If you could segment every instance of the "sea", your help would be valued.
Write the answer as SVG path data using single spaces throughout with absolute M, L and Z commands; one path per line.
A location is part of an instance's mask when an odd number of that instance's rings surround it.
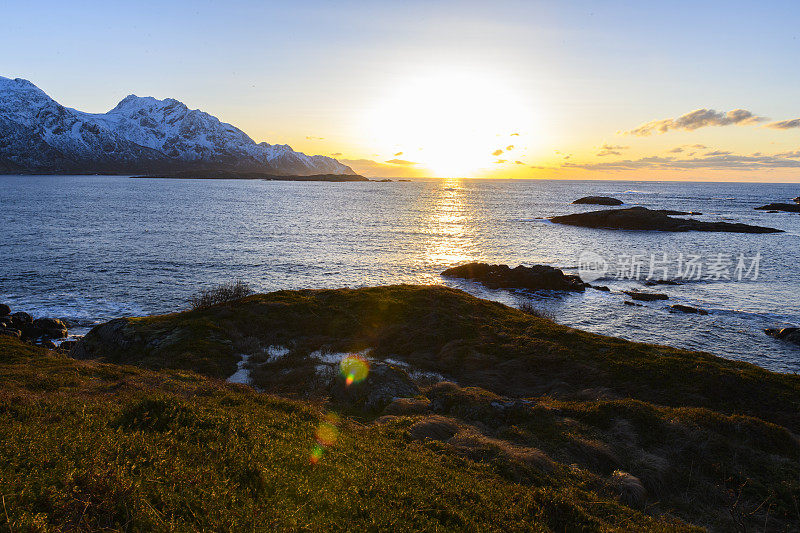
M 606 335 L 708 352 L 781 372 L 800 373 L 800 347 L 765 335 L 764 328 L 800 326 L 800 215 L 789 213 L 767 213 L 753 208 L 770 202 L 789 202 L 800 193 L 797 184 L 531 180 L 417 179 L 412 181 L 331 183 L 248 180 L 135 179 L 119 176 L 0 176 L 0 302 L 33 315 L 64 318 L 75 336 L 110 318 L 182 311 L 195 291 L 240 279 L 261 293 L 283 289 L 358 287 L 404 283 L 445 285 L 516 307 L 526 302 L 563 325 Z M 552 224 L 547 217 L 604 208 L 570 203 L 586 195 L 611 195 L 632 206 L 700 213 L 693 218 L 710 221 L 735 221 L 785 230 L 775 234 L 617 231 Z M 588 289 L 582 293 L 534 293 L 488 289 L 476 282 L 441 277 L 443 269 L 474 260 L 507 266 L 549 264 L 611 290 Z M 625 290 L 657 291 L 669 295 L 667 300 L 628 305 Z M 708 310 L 708 315 L 673 312 L 673 303 Z M 679 284 L 650 286 L 646 283 L 666 279 Z

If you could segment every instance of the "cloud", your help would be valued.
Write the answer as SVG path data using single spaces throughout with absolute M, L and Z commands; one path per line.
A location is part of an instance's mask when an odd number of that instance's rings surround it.
M 645 123 L 634 129 L 622 132 L 624 135 L 648 136 L 654 133 L 662 134 L 672 130 L 678 130 L 693 131 L 700 128 L 714 126 L 741 125 L 748 125 L 767 120 L 765 117 L 758 116 L 747 110 L 741 109 L 735 109 L 727 112 L 719 112 L 715 110 L 702 108 L 692 111 L 679 117 L 652 121 Z
M 613 155 L 621 155 L 620 150 L 624 150 L 629 148 L 629 146 L 614 145 L 610 145 L 606 143 L 599 148 L 599 151 L 596 155 L 600 157 L 604 156 Z
M 397 165 L 401 165 L 405 166 L 412 165 L 416 165 L 419 163 L 415 162 L 406 160 L 398 159 L 392 159 L 385 162 L 387 163 Z
M 338 157 L 342 155 L 342 153 L 338 152 L 331 154 L 331 156 L 336 157 Z
M 800 118 L 794 119 L 774 122 L 765 125 L 765 127 L 775 129 L 786 130 L 784 129 L 800 128 Z
M 512 150 L 514 149 L 514 145 L 508 145 L 505 150 L 508 151 Z
M 517 132 L 513 132 L 515 133 L 511 133 L 510 136 L 517 136 L 521 135 Z
M 498 156 L 505 152 L 501 149 L 498 149 L 493 152 L 492 153 L 493 156 Z
M 321 141 L 326 139 L 323 137 L 309 136 L 304 137 L 308 140 Z
M 525 164 L 521 161 L 518 160 L 514 161 L 514 164 L 520 165 Z
M 717 150 L 715 151 L 710 151 L 705 153 L 704 155 L 707 156 L 717 156 L 730 155 L 733 153 L 729 151 L 723 151 Z
M 396 153 L 393 155 L 396 157 L 403 155 L 403 152 L 401 151 Z
M 669 149 L 669 153 L 680 153 L 684 151 L 685 150 L 681 147 L 676 147 L 670 150 Z
M 653 156 L 632 160 L 623 160 L 594 163 L 582 163 L 566 162 L 562 164 L 562 168 L 568 168 L 598 171 L 617 171 L 651 169 L 672 169 L 676 170 L 709 169 L 766 170 L 780 168 L 800 168 L 800 151 L 796 153 L 790 153 L 791 157 L 786 157 L 782 154 L 768 155 L 739 155 L 722 152 L 718 155 L 707 155 L 700 157 L 678 159 L 670 156 Z
M 499 159 L 494 161 L 495 164 L 500 164 L 505 163 L 508 161 L 504 159 Z

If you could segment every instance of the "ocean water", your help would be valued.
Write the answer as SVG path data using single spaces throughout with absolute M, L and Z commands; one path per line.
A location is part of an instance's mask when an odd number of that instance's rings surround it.
M 69 319 L 74 333 L 84 333 L 93 324 L 119 316 L 151 314 L 183 309 L 196 289 L 243 278 L 257 290 L 352 287 L 399 283 L 444 284 L 515 306 L 529 300 L 560 323 L 602 334 L 699 350 L 785 372 L 800 372 L 800 348 L 764 335 L 763 328 L 800 325 L 800 215 L 756 211 L 752 208 L 772 201 L 788 201 L 800 193 L 799 185 L 567 181 L 431 180 L 385 183 L 317 183 L 221 180 L 168 180 L 97 176 L 0 176 L 0 301 L 35 315 Z M 544 220 L 549 216 L 602 208 L 571 205 L 572 200 L 590 194 L 614 195 L 630 205 L 701 212 L 700 220 L 732 220 L 784 229 L 782 234 L 676 233 L 597 230 L 556 225 Z M 474 282 L 441 278 L 441 270 L 468 261 L 516 264 L 550 264 L 575 274 L 588 253 L 607 262 L 609 270 L 594 283 L 610 286 L 611 292 L 527 294 L 485 288 Z M 669 295 L 671 300 L 628 307 L 622 289 L 643 288 L 653 258 L 656 278 L 680 278 L 682 284 L 652 288 Z M 666 307 L 676 302 L 709 310 L 707 317 L 670 312 Z

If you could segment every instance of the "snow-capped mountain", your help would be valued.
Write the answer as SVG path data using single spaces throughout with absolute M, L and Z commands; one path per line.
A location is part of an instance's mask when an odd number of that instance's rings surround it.
M 355 174 L 350 168 L 329 157 L 308 155 L 292 150 L 290 146 L 255 142 L 242 131 L 202 111 L 188 109 L 186 105 L 174 99 L 159 100 L 151 97 L 128 96 L 109 112 L 102 114 L 90 114 L 62 106 L 29 81 L 0 77 L 0 172 L 150 173 L 187 171 L 210 172 L 229 171 L 287 175 Z

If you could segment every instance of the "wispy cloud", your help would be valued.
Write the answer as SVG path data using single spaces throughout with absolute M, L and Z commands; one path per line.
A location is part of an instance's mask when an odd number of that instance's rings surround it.
M 786 130 L 784 129 L 800 128 L 800 118 L 795 119 L 773 122 L 765 125 L 765 127 L 775 129 Z
M 501 149 L 498 149 L 493 152 L 492 153 L 493 156 L 498 156 L 505 152 Z
M 416 165 L 419 163 L 415 162 L 401 159 L 392 159 L 385 162 L 387 163 L 397 165 L 409 166 L 410 165 Z
M 768 120 L 764 117 L 758 116 L 745 109 L 736 109 L 726 112 L 719 112 L 715 110 L 702 108 L 692 111 L 678 117 L 652 121 L 643 124 L 634 129 L 621 132 L 626 135 L 646 136 L 665 133 L 671 130 L 681 130 L 692 131 L 703 127 L 735 125 L 749 125 Z
M 607 161 L 595 163 L 584 163 L 566 162 L 562 164 L 562 168 L 568 168 L 598 171 L 616 171 L 650 169 L 674 169 L 678 170 L 709 169 L 767 170 L 781 168 L 800 168 L 800 151 L 794 153 L 767 155 L 739 155 L 726 152 L 710 152 L 709 154 L 721 154 L 719 155 L 705 155 L 701 157 L 679 158 L 668 156 L 653 156 L 630 160 Z
M 308 140 L 320 141 L 325 140 L 325 137 L 309 136 L 304 137 Z
M 338 157 L 342 155 L 342 153 L 338 152 L 331 154 L 331 156 L 336 157 Z
M 604 156 L 613 155 L 621 155 L 621 150 L 625 150 L 629 148 L 629 146 L 611 145 L 606 143 L 599 147 L 599 151 L 596 155 L 600 157 Z
M 393 155 L 396 157 L 403 155 L 403 152 L 401 151 L 396 153 Z

